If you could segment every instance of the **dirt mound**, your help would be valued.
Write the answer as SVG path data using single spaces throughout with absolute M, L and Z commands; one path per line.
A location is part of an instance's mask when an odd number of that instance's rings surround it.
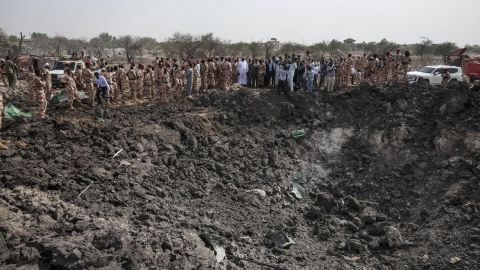
M 396 86 L 378 89 L 363 85 L 331 95 L 293 93 L 287 98 L 266 90 L 211 91 L 188 103 L 170 105 L 155 103 L 126 107 L 71 111 L 56 110 L 45 120 L 19 120 L 3 124 L 2 137 L 11 141 L 9 150 L 0 152 L 0 269 L 88 269 L 261 269 L 265 267 L 281 269 L 446 269 L 480 269 L 480 125 L 480 92 L 457 88 L 447 89 L 439 88 Z

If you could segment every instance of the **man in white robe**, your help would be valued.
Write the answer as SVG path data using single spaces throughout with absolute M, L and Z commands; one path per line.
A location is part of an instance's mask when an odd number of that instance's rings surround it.
M 242 58 L 238 66 L 238 74 L 239 72 L 238 83 L 241 85 L 247 85 L 247 79 L 248 65 L 244 58 Z

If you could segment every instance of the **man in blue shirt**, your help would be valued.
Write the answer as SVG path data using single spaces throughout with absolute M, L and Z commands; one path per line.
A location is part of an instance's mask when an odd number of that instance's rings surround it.
M 103 104 L 103 99 L 107 99 L 106 100 L 107 105 L 110 98 L 108 95 L 108 93 L 110 89 L 110 87 L 105 77 L 97 72 L 94 73 L 94 74 L 96 78 L 96 82 L 97 90 L 96 95 L 97 101 L 101 104 Z

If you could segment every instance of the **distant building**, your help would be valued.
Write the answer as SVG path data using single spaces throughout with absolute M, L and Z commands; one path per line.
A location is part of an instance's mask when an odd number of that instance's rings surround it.
M 352 39 L 353 38 L 349 38 L 343 41 L 345 49 L 352 51 L 358 50 L 357 49 L 356 40 Z

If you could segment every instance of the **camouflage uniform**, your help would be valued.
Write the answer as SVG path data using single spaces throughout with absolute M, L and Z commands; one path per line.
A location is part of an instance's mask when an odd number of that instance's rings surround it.
M 0 91 L 0 129 L 1 131 L 3 116 L 4 109 L 3 106 L 3 95 Z
M 228 75 L 227 74 L 230 67 L 227 62 L 221 62 L 218 68 L 218 87 L 223 90 L 225 90 L 227 82 L 226 81 Z
M 27 72 L 26 76 L 26 80 L 29 86 L 28 93 L 30 103 L 34 104 L 36 101 L 35 89 L 34 78 L 36 77 L 35 73 L 31 72 Z
M 215 78 L 216 68 L 214 63 L 212 62 L 208 62 L 207 64 L 208 68 L 207 73 L 207 89 L 210 89 L 214 87 L 215 85 Z
M 128 79 L 129 84 L 130 98 L 135 100 L 137 98 L 136 95 L 136 82 L 137 74 L 135 71 L 135 69 L 129 69 L 129 70 L 126 75 Z
M 402 79 L 405 80 L 406 80 L 406 73 L 409 71 L 412 61 L 410 57 L 411 56 L 406 56 L 402 58 Z
M 154 75 L 152 71 L 148 68 L 144 74 L 144 96 L 146 97 L 150 97 L 152 100 L 154 96 Z
M 266 70 L 266 66 L 264 62 L 262 62 L 259 64 L 258 71 L 258 80 L 257 80 L 259 85 L 263 87 L 264 87 L 265 78 Z
M 351 80 L 350 80 L 352 72 L 352 69 L 354 65 L 354 59 L 350 56 L 351 57 L 347 57 L 346 62 L 345 68 L 346 72 L 344 79 L 345 79 L 344 83 L 347 87 L 351 82 Z
M 40 118 L 44 118 L 45 116 L 46 111 L 47 107 L 47 102 L 44 89 L 46 85 L 46 83 L 41 80 L 38 76 L 34 76 L 32 80 L 33 84 L 33 87 L 37 101 L 39 105 L 38 109 L 37 114 Z
M 65 77 L 67 90 L 68 90 L 68 101 L 70 108 L 73 108 L 73 103 L 75 99 L 79 101 L 80 101 L 80 97 L 79 97 L 74 79 L 70 76 L 66 75 Z M 93 88 L 93 83 L 92 86 Z M 92 102 L 93 104 L 93 99 Z
M 86 87 L 85 86 L 83 82 L 83 69 L 77 68 L 73 74 L 76 85 L 78 90 L 82 90 Z
M 5 71 L 5 68 L 3 63 L 1 63 L 0 66 L 0 81 L 2 81 L 5 87 L 8 87 L 8 83 Z
M 44 69 L 44 74 L 43 74 L 46 85 L 45 88 L 45 93 L 47 101 L 50 101 L 53 95 L 52 86 L 52 78 L 49 69 Z
M 94 73 L 87 68 L 84 68 L 82 72 L 82 77 L 85 88 L 85 92 L 88 96 L 90 99 L 92 103 L 92 105 L 95 105 L 95 94 L 96 94 L 93 83 L 94 77 Z M 75 83 L 75 94 L 77 90 Z
M 141 99 L 143 99 L 144 83 L 144 73 L 143 69 L 137 69 L 136 74 L 136 98 Z
M 238 73 L 237 68 L 234 62 L 232 62 L 230 63 L 231 67 L 231 84 L 236 83 L 238 79 L 238 77 L 237 79 Z
M 192 90 L 194 94 L 197 94 L 199 92 L 201 83 L 200 74 L 200 64 L 196 64 L 193 68 L 193 81 Z
M 176 92 L 180 94 L 183 88 L 184 84 L 184 72 L 183 70 L 179 68 L 180 69 L 175 70 L 174 74 L 175 80 Z
M 208 79 L 207 77 L 208 71 L 208 67 L 206 63 L 201 63 L 200 66 L 200 81 L 201 79 L 200 91 L 205 91 L 207 88 L 207 83 Z
M 127 86 L 127 82 L 126 75 L 124 68 L 119 68 L 116 72 L 113 77 L 117 86 L 117 92 L 116 90 L 117 96 L 116 95 L 115 99 L 123 99 L 124 97 L 125 90 Z
M 396 81 L 400 81 L 403 76 L 401 75 L 402 73 L 402 55 L 398 52 L 395 56 L 394 63 L 395 61 L 395 68 L 394 72 L 395 72 L 394 76 L 394 80 Z
M 161 100 L 166 101 L 167 97 L 167 92 L 169 88 L 169 75 L 168 70 L 163 70 L 159 68 L 160 72 L 158 74 L 157 80 L 159 84 L 159 92 Z
M 372 59 L 367 62 L 367 65 L 365 71 L 365 81 L 372 85 L 374 84 L 374 75 L 375 65 L 375 61 Z
M 443 72 L 442 75 L 442 81 L 441 83 L 443 87 L 447 87 L 451 77 L 449 73 L 447 72 Z

